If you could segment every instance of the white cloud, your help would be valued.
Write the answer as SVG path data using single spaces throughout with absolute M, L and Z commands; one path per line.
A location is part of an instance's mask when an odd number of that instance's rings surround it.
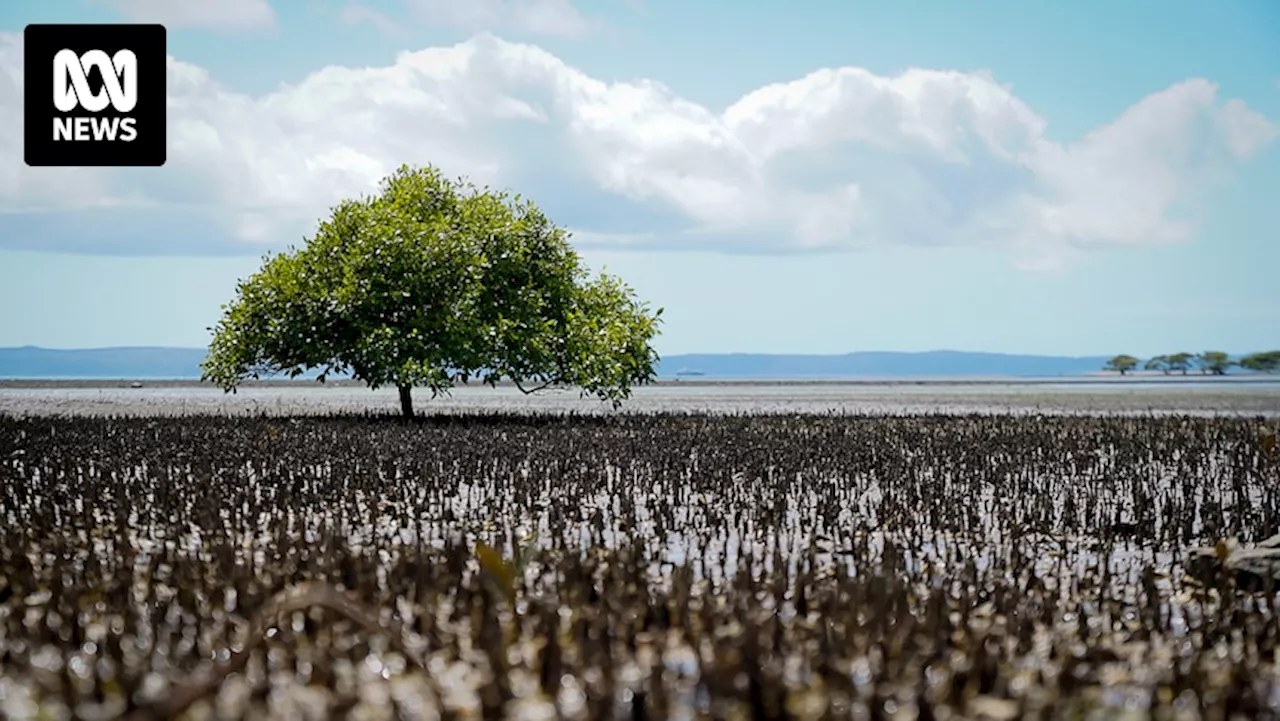
M 1221 102 L 1209 81 L 1188 80 L 1142 98 L 1120 116 L 1068 145 L 1049 139 L 1046 120 L 987 74 L 914 69 L 889 78 L 856 68 L 822 69 L 792 82 L 758 88 L 721 113 L 679 96 L 658 82 L 605 83 L 537 48 L 481 35 L 465 43 L 401 54 L 393 66 L 376 68 L 328 67 L 268 95 L 251 98 L 220 85 L 198 66 L 170 60 L 170 159 L 165 169 L 28 169 L 20 163 L 20 37 L 0 38 L 0 119 L 0 212 L 112 206 L 121 218 L 159 212 L 197 239 L 166 238 L 167 243 L 217 244 L 221 238 L 255 244 L 296 242 L 338 198 L 371 191 L 379 178 L 401 163 L 430 163 L 481 182 L 511 187 L 538 200 L 585 242 L 622 247 L 717 248 L 728 251 L 836 250 L 873 244 L 987 244 L 1008 247 L 1026 268 L 1055 268 L 1097 245 L 1177 242 L 1195 230 L 1188 214 L 1212 184 L 1277 138 L 1278 126 L 1235 100 Z M 4 230 L 14 216 L 0 215 L 0 238 L 17 236 Z M 84 232 L 109 232 L 99 217 Z M 57 243 L 47 231 L 38 242 Z
M 469 0 L 462 2 L 455 0 L 406 0 L 409 10 L 423 22 L 460 29 L 470 32 L 515 30 L 537 35 L 568 37 L 578 37 L 588 34 L 595 25 L 583 16 L 569 0 Z
M 277 17 L 267 0 L 101 0 L 116 7 L 120 12 L 133 21 L 161 23 L 173 28 L 196 27 L 237 31 L 265 29 L 275 27 Z

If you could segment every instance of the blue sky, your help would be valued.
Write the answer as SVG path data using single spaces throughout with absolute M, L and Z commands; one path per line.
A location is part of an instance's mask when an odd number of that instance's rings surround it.
M 204 345 L 222 304 L 267 251 L 298 242 L 336 198 L 365 191 L 399 162 L 428 163 L 529 195 L 575 233 L 586 261 L 620 275 L 667 314 L 660 352 L 814 352 L 953 349 L 1060 354 L 1154 353 L 1215 348 L 1245 352 L 1280 346 L 1280 303 L 1275 292 L 1280 241 L 1280 4 L 1259 0 L 1231 2 L 916 3 L 608 0 L 366 0 L 223 0 L 9 0 L 0 14 L 0 346 Z M 29 22 L 112 22 L 128 19 L 165 22 L 170 29 L 170 162 L 162 169 L 28 169 L 21 158 L 21 29 Z

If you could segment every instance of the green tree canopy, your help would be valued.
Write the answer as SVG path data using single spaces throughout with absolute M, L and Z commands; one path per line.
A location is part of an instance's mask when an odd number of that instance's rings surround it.
M 1256 372 L 1273 373 L 1280 369 L 1280 350 L 1252 354 L 1245 357 L 1240 360 L 1239 365 L 1243 368 Z
M 1186 352 L 1180 352 L 1169 355 L 1165 358 L 1169 369 L 1175 371 L 1180 371 L 1184 376 L 1190 368 L 1192 361 L 1195 357 L 1194 354 Z
M 1170 360 L 1168 355 L 1158 355 L 1147 360 L 1143 367 L 1146 370 L 1159 370 L 1166 374 L 1170 373 Z
M 1197 356 L 1195 360 L 1197 366 L 1203 373 L 1217 375 L 1225 375 L 1227 370 L 1234 365 L 1228 353 L 1221 351 L 1204 351 Z
M 1136 367 L 1139 362 L 1138 358 L 1130 355 L 1122 354 L 1110 359 L 1104 366 L 1104 370 L 1116 371 L 1123 375 Z
M 658 332 L 661 310 L 652 313 L 621 280 L 606 274 L 590 277 L 564 232 L 529 201 L 445 178 L 437 169 L 402 167 L 384 180 L 378 195 L 340 203 L 303 248 L 267 257 L 258 273 L 240 283 L 214 332 L 202 376 L 232 393 L 243 380 L 282 373 L 294 377 L 317 370 L 321 382 L 329 375 L 348 374 L 374 388 L 392 385 L 399 389 L 403 414 L 412 416 L 411 387 L 430 387 L 433 397 L 473 378 L 493 386 L 505 378 L 527 393 L 553 386 L 575 387 L 616 405 L 630 395 L 632 386 L 654 380 L 658 358 L 650 343 Z

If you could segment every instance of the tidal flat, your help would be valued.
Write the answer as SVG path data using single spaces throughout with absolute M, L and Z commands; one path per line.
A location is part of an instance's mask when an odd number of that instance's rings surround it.
M 1280 417 L 1280 381 L 1249 378 L 1201 379 L 1192 377 L 1163 381 L 1159 378 L 1128 381 L 1078 379 L 1021 381 L 984 379 L 773 382 L 670 382 L 637 388 L 619 413 L 690 412 L 720 414 L 833 413 L 868 414 L 934 413 L 1099 414 L 1182 414 Z M 292 416 L 332 413 L 395 413 L 399 407 L 395 389 L 370 390 L 350 383 L 278 382 L 250 383 L 234 394 L 189 381 L 136 381 L 88 381 L 9 381 L 0 381 L 0 412 L 16 415 L 44 414 L 162 416 L 199 414 Z M 608 405 L 568 390 L 526 395 L 511 387 L 456 387 L 449 395 L 433 398 L 428 390 L 415 390 L 415 408 L 429 414 L 476 413 L 541 413 L 616 414 Z
M 409 421 L 365 414 L 302 416 L 200 413 L 163 417 L 0 415 L 0 715 L 9 718 L 463 718 L 636 719 L 1280 718 L 1279 621 L 1271 588 L 1241 588 L 1232 577 L 1193 575 L 1184 568 L 1188 548 L 1234 537 L 1249 543 L 1280 532 L 1280 470 L 1269 418 L 1170 413 L 1134 415 L 964 413 L 705 412 L 589 414 L 454 411 Z

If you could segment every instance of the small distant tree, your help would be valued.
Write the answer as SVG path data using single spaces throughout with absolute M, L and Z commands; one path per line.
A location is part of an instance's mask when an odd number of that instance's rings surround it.
M 1273 373 L 1280 369 L 1280 350 L 1252 354 L 1241 359 L 1238 365 L 1244 369 L 1256 372 L 1269 373 Z
M 315 369 L 321 382 L 329 375 L 349 375 L 373 387 L 396 386 L 403 416 L 413 416 L 411 388 L 430 387 L 433 397 L 473 378 L 493 386 L 505 378 L 526 394 L 553 386 L 576 387 L 617 405 L 631 394 L 631 386 L 653 380 L 658 357 L 650 344 L 657 333 L 661 310 L 651 313 L 619 279 L 606 275 L 590 278 L 567 238 L 532 202 L 448 180 L 432 167 L 414 169 L 404 166 L 384 180 L 377 196 L 340 203 L 303 248 L 267 258 L 260 271 L 242 283 L 215 329 L 202 377 L 233 393 L 242 380 L 283 373 L 295 378 Z
M 1144 370 L 1158 370 L 1167 375 L 1171 372 L 1170 356 L 1164 355 L 1160 355 L 1148 359 L 1144 365 Z
M 1172 354 L 1167 357 L 1168 367 L 1170 371 L 1177 371 L 1184 375 L 1186 375 L 1191 366 L 1193 360 L 1195 356 L 1190 353 L 1181 352 Z
M 1104 370 L 1119 372 L 1121 376 L 1125 375 L 1139 364 L 1140 360 L 1132 355 L 1121 354 L 1110 359 L 1104 366 Z
M 1225 375 L 1226 371 L 1235 364 L 1226 352 L 1218 351 L 1204 351 L 1194 358 L 1196 365 L 1201 372 L 1205 374 L 1220 375 Z

